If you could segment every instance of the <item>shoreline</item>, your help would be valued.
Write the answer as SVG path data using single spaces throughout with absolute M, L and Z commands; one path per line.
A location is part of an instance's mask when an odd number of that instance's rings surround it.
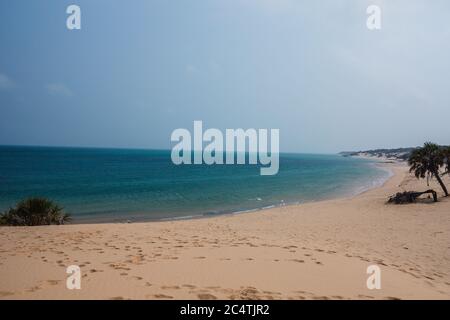
M 382 185 L 350 198 L 334 199 L 261 210 L 256 214 L 238 214 L 199 219 L 121 224 L 117 223 L 30 227 L 0 227 L 0 299 L 430 299 L 450 299 L 450 261 L 448 255 L 448 244 L 450 240 L 450 200 L 443 197 L 435 205 L 428 201 L 407 205 L 385 205 L 387 197 L 396 191 L 422 189 L 426 187 L 425 181 L 419 181 L 409 175 L 405 166 L 400 164 L 387 164 L 395 174 Z M 82 271 L 82 290 L 69 290 L 65 289 L 66 267 L 73 264 L 79 265 Z M 366 289 L 367 267 L 374 264 L 380 266 L 382 273 L 382 290 Z M 440 192 L 434 181 L 431 187 Z
M 338 196 L 334 196 L 327 199 L 310 200 L 302 202 L 298 201 L 277 203 L 262 207 L 258 207 L 250 209 L 239 209 L 236 211 L 226 211 L 215 213 L 194 213 L 184 216 L 179 216 L 171 218 L 164 218 L 156 219 L 148 218 L 134 219 L 121 218 L 113 219 L 113 221 L 106 221 L 96 220 L 95 218 L 81 219 L 68 224 L 66 225 L 80 225 L 111 224 L 125 224 L 148 223 L 177 221 L 207 219 L 218 218 L 218 217 L 254 213 L 277 208 L 303 205 L 309 203 L 319 203 L 317 202 L 345 199 L 351 199 L 368 191 L 382 187 L 386 182 L 394 176 L 393 171 L 389 168 L 390 162 L 385 162 L 389 160 L 373 157 L 354 156 L 358 158 L 374 161 L 373 165 L 378 167 L 380 170 L 384 170 L 388 172 L 388 176 L 381 179 L 383 181 L 370 185 L 372 186 L 362 186 L 346 195 Z M 403 164 L 402 162 L 398 162 L 398 164 Z M 111 220 L 107 218 L 104 220 Z

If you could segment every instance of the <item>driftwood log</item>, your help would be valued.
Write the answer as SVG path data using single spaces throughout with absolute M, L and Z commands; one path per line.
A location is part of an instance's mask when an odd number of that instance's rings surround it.
M 400 192 L 388 198 L 388 203 L 393 203 L 398 204 L 411 203 L 416 202 L 417 198 L 422 195 L 425 194 L 432 194 L 434 203 L 435 202 L 437 202 L 437 194 L 434 190 L 430 189 L 423 192 L 421 192 L 409 191 L 400 193 Z

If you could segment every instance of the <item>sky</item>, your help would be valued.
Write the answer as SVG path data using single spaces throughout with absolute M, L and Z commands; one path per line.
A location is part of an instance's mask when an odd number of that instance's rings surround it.
M 70 0 L 0 1 L 0 145 L 80 146 L 171 149 L 170 134 L 177 128 L 193 129 L 193 120 L 202 120 L 204 128 L 263 128 L 280 130 L 280 150 L 285 152 L 332 153 L 341 151 L 416 146 L 426 141 L 450 145 L 450 2 L 446 0 L 319 0 L 311 1 L 289 0 Z M 68 30 L 66 9 L 71 3 L 81 7 L 81 30 Z M 369 30 L 366 25 L 368 6 L 374 4 L 381 8 L 381 30 Z

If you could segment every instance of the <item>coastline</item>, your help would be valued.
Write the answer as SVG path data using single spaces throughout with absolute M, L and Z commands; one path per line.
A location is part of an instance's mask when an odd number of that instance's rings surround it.
M 171 163 L 169 150 L 162 151 L 148 150 L 76 149 L 71 151 L 69 159 L 67 148 L 50 148 L 38 149 L 25 147 L 12 150 L 0 147 L 2 158 L 0 175 L 6 178 L 0 190 L 0 211 L 4 212 L 26 197 L 43 196 L 54 201 L 72 216 L 71 224 L 140 222 L 173 220 L 209 217 L 263 209 L 274 206 L 280 206 L 339 198 L 353 195 L 375 186 L 371 181 L 383 180 L 386 174 L 375 167 L 372 162 L 353 157 L 348 159 L 338 154 L 281 154 L 282 172 L 274 177 L 260 177 L 258 168 L 253 166 L 176 166 Z M 114 174 L 110 174 L 102 168 L 114 167 Z M 35 161 L 29 162 L 31 155 Z
M 117 218 L 91 218 L 87 219 L 77 218 L 69 225 L 98 224 L 103 224 L 146 223 L 152 223 L 174 221 L 206 219 L 216 218 L 221 216 L 245 214 L 263 211 L 277 208 L 302 205 L 308 203 L 314 203 L 333 200 L 344 199 L 350 199 L 366 192 L 383 186 L 394 174 L 389 165 L 391 164 L 390 159 L 368 156 L 352 156 L 355 158 L 359 158 L 374 161 L 372 164 L 380 170 L 388 172 L 388 176 L 372 181 L 372 184 L 368 186 L 366 185 L 361 186 L 345 195 L 336 196 L 332 196 L 326 199 L 310 200 L 303 201 L 279 202 L 264 206 L 247 209 L 238 209 L 234 211 L 227 211 L 212 213 L 191 213 L 184 216 L 180 216 L 164 218 L 146 218 L 144 214 L 140 219 Z M 399 164 L 403 164 L 403 162 L 395 162 Z
M 87 224 L 58 226 L 0 228 L 0 273 L 0 299 L 247 299 L 420 299 L 450 299 L 450 265 L 448 251 L 450 228 L 450 200 L 442 198 L 437 204 L 421 203 L 398 206 L 384 204 L 388 196 L 400 190 L 425 189 L 426 181 L 419 181 L 409 175 L 404 164 L 386 163 L 394 175 L 380 186 L 351 197 L 291 205 L 244 213 L 223 215 L 206 219 L 175 220 L 160 222 Z M 68 290 L 65 285 L 66 266 L 77 263 L 82 270 L 82 290 Z M 366 267 L 375 263 L 382 269 L 382 290 L 369 290 L 366 286 Z M 433 183 L 434 190 L 441 191 Z

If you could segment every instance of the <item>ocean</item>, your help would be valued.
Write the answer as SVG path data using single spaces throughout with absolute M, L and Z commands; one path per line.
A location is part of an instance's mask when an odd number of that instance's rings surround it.
M 20 200 L 32 196 L 48 197 L 61 205 L 78 223 L 140 221 L 192 218 L 249 211 L 276 206 L 295 204 L 354 195 L 381 184 L 390 176 L 390 172 L 377 166 L 374 161 L 337 155 L 280 154 L 280 169 L 278 174 L 273 176 L 260 176 L 259 165 L 174 165 L 171 161 L 169 150 L 114 149 L 87 148 L 0 146 L 0 211 L 6 210 Z

